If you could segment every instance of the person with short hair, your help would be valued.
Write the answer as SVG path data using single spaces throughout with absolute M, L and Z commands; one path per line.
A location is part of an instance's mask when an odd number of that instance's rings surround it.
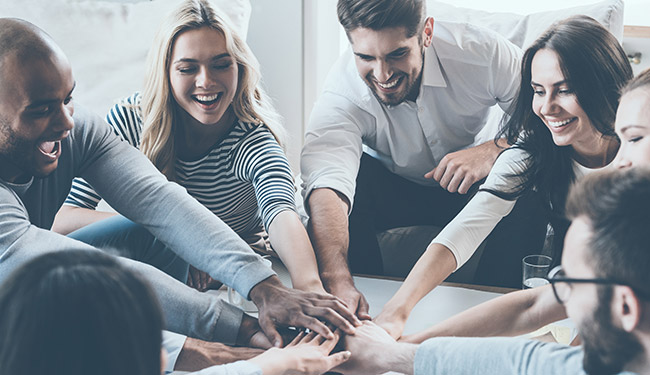
M 309 218 L 309 231 L 318 261 L 321 278 L 327 290 L 342 299 L 361 316 L 367 317 L 368 307 L 365 299 L 355 287 L 350 272 L 380 275 L 385 274 L 376 232 L 391 228 L 418 225 L 445 226 L 466 203 L 470 187 L 486 176 L 506 141 L 478 143 L 477 136 L 487 123 L 490 108 L 497 105 L 508 112 L 517 92 L 521 50 L 494 31 L 468 24 L 438 21 L 426 16 L 425 0 L 338 0 L 338 17 L 351 45 L 351 50 L 341 56 L 328 75 L 323 90 L 312 111 L 301 155 L 301 172 L 305 205 Z M 545 227 L 532 216 L 511 221 L 520 229 L 507 231 L 510 245 L 534 249 L 532 241 L 542 245 Z M 439 283 L 462 263 L 450 250 L 438 249 L 436 269 L 432 272 Z M 503 246 L 497 241 L 488 246 Z M 535 202 L 531 201 L 529 209 L 533 211 Z M 505 230 L 511 223 L 501 225 Z
M 13 272 L 0 287 L 0 373 L 39 375 L 53 374 L 80 375 L 159 375 L 164 372 L 166 355 L 160 351 L 164 321 L 162 311 L 151 287 L 146 281 L 112 257 L 97 251 L 70 250 L 44 254 L 26 263 Z M 328 356 L 339 338 L 338 331 L 334 338 L 326 339 L 314 333 L 307 334 L 302 331 L 285 349 L 273 348 L 248 360 L 212 367 L 193 373 L 205 375 L 212 374 L 320 374 L 348 359 L 351 353 L 343 351 Z
M 395 342 L 382 328 L 371 322 L 365 322 L 354 335 L 346 336 L 346 349 L 354 354 L 342 371 L 348 374 L 379 374 L 392 371 L 408 374 L 545 374 L 578 374 L 601 375 L 650 373 L 650 274 L 650 252 L 647 247 L 650 240 L 650 170 L 641 167 L 631 169 L 600 171 L 578 181 L 568 196 L 565 211 L 571 223 L 566 234 L 561 264 L 552 270 L 548 277 L 554 298 L 576 325 L 583 342 L 581 348 L 520 338 L 471 338 L 449 337 L 432 338 L 419 345 Z

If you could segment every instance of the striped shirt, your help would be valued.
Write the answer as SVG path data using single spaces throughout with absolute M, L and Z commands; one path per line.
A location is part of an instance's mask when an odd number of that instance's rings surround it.
M 217 143 L 203 156 L 196 160 L 175 160 L 176 182 L 187 189 L 188 193 L 213 212 L 243 238 L 267 229 L 277 214 L 285 210 L 296 211 L 295 198 L 295 187 L 289 163 L 283 151 L 267 127 L 239 121 L 222 140 Z M 141 96 L 136 93 L 112 107 L 106 119 L 118 136 L 138 149 L 141 141 L 143 120 L 140 106 Z M 101 198 L 84 179 L 76 178 L 64 204 L 85 208 L 95 209 Z

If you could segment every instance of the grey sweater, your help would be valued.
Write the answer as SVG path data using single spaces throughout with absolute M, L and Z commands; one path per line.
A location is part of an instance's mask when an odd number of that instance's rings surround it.
M 559 344 L 543 343 L 539 341 L 516 338 L 467 338 L 451 337 L 449 338 L 434 338 L 426 341 L 417 349 L 414 365 L 414 375 L 423 375 L 452 374 L 457 375 L 496 374 L 494 375 L 521 374 L 533 375 L 566 374 L 578 375 L 585 374 L 582 363 L 583 357 L 582 347 L 573 347 Z M 620 375 L 631 373 L 625 372 Z
M 72 249 L 95 249 L 88 245 L 50 231 L 54 217 L 69 192 L 73 178 L 79 176 L 85 178 L 110 205 L 124 216 L 142 225 L 188 262 L 209 273 L 212 277 L 232 286 L 245 297 L 255 285 L 274 274 L 252 250 L 226 224 L 186 193 L 182 187 L 167 181 L 143 154 L 115 136 L 108 125 L 100 118 L 78 107 L 74 113 L 75 126 L 68 137 L 62 141 L 58 168 L 46 178 L 33 178 L 26 184 L 13 184 L 0 180 L 0 283 L 17 267 L 42 253 Z M 136 261 L 120 258 L 127 266 L 144 275 L 152 284 L 161 301 L 170 330 L 206 340 L 231 343 L 235 340 L 241 320 L 242 312 L 213 296 L 193 290 L 152 267 Z

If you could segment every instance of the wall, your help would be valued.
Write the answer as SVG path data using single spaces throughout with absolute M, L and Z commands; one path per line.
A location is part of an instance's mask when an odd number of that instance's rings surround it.
M 260 62 L 264 86 L 276 105 L 277 110 L 284 118 L 284 122 L 289 134 L 286 150 L 291 164 L 294 171 L 298 171 L 299 152 L 302 144 L 304 103 L 303 74 L 303 2 L 299 0 L 251 0 L 252 10 L 247 41 L 250 47 Z

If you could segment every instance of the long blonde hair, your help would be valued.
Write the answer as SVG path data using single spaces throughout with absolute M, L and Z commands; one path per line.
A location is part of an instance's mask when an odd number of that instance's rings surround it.
M 169 71 L 173 45 L 178 35 L 185 31 L 208 26 L 222 33 L 225 38 L 227 50 L 237 63 L 239 72 L 237 89 L 231 106 L 239 121 L 267 126 L 282 147 L 285 135 L 280 116 L 273 107 L 270 99 L 261 87 L 259 63 L 247 45 L 233 29 L 226 19 L 220 17 L 208 0 L 185 0 L 163 23 L 158 31 L 148 56 L 144 88 L 142 95 L 143 134 L 140 149 L 168 179 L 175 180 L 174 166 L 175 156 L 174 136 L 178 130 L 179 107 L 171 93 Z

